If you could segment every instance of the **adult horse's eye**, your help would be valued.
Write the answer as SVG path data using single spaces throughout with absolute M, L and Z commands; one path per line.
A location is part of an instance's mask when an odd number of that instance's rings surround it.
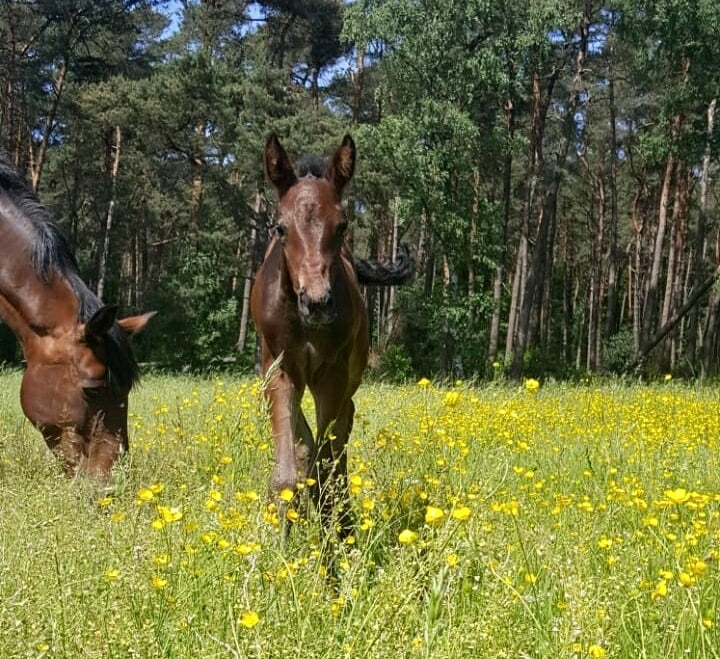
M 279 223 L 275 225 L 274 229 L 279 238 L 283 239 L 286 235 L 287 230 L 285 226 Z
M 337 234 L 340 236 L 344 235 L 348 228 L 348 221 L 344 221 L 337 225 Z

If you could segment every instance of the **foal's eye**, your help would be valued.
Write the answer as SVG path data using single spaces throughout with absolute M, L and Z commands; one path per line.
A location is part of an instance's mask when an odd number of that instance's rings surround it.
M 286 235 L 287 230 L 285 226 L 281 224 L 276 224 L 274 228 L 274 230 L 278 236 L 280 238 L 284 238 Z

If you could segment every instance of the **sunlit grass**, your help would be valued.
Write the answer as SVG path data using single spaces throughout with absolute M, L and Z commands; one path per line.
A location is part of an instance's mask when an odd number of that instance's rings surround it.
M 350 445 L 350 492 L 357 529 L 343 546 L 327 548 L 316 523 L 297 516 L 300 497 L 287 495 L 292 531 L 287 547 L 280 544 L 278 512 L 268 505 L 266 487 L 273 451 L 256 380 L 148 376 L 131 398 L 131 455 L 118 467 L 111 491 L 99 491 L 87 482 L 68 482 L 18 408 L 19 374 L 0 375 L 0 656 L 217 657 L 714 657 L 718 651 L 720 488 L 718 391 L 670 381 L 648 387 L 617 384 L 496 386 L 439 388 L 426 381 L 409 386 L 363 385 L 356 398 L 358 412 Z M 338 580 L 328 580 L 323 556 L 330 552 Z M 312 401 L 304 401 L 310 419 Z

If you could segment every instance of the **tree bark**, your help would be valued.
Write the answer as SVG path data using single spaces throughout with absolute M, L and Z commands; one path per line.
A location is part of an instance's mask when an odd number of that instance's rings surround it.
M 707 110 L 707 123 L 705 149 L 703 159 L 698 202 L 698 220 L 694 246 L 695 255 L 693 277 L 693 289 L 697 288 L 702 280 L 704 268 L 704 258 L 707 224 L 708 190 L 708 182 L 712 151 L 711 147 L 714 128 L 717 99 L 712 99 Z M 687 358 L 690 364 L 695 364 L 696 355 L 699 319 L 699 310 L 696 305 L 691 311 L 688 320 L 687 343 Z
M 537 236 L 527 279 L 518 321 L 518 334 L 513 356 L 511 376 L 518 379 L 522 373 L 524 354 L 527 347 L 528 332 L 534 301 L 539 298 L 543 281 L 542 277 L 548 248 L 548 234 L 554 215 L 564 167 L 575 126 L 575 114 L 579 105 L 583 71 L 587 49 L 591 16 L 590 0 L 584 0 L 582 21 L 580 27 L 580 39 L 575 59 L 575 69 L 563 124 L 563 132 L 544 203 L 540 213 Z
M 717 267 L 714 271 L 693 294 L 671 319 L 666 323 L 642 346 L 638 354 L 628 368 L 630 370 L 638 365 L 647 354 L 667 336 L 690 310 L 710 289 L 720 277 L 720 267 Z
M 618 201 L 617 178 L 617 136 L 614 73 L 613 67 L 614 49 L 611 44 L 609 59 L 608 85 L 609 101 L 610 139 L 610 169 L 609 173 L 610 195 L 610 214 L 608 230 L 607 258 L 608 262 L 607 293 L 607 307 L 605 327 L 605 338 L 608 339 L 617 333 L 619 327 L 618 316 L 618 295 L 620 263 L 620 255 L 618 249 Z
M 105 286 L 110 240 L 110 236 L 113 224 L 114 213 L 116 202 L 117 177 L 119 168 L 121 149 L 121 129 L 119 125 L 116 125 L 113 132 L 114 136 L 114 140 L 110 148 L 112 153 L 110 172 L 110 198 L 106 215 L 103 243 L 99 261 L 97 287 L 97 297 L 102 301 Z
M 667 158 L 663 178 L 658 211 L 658 222 L 655 237 L 652 261 L 644 310 L 641 334 L 641 346 L 647 343 L 650 339 L 652 328 L 656 320 L 658 301 L 658 288 L 662 267 L 662 257 L 668 221 L 668 210 L 672 177 L 675 170 L 675 157 L 671 152 Z
M 54 95 L 46 119 L 42 137 L 37 154 L 31 156 L 31 182 L 33 191 L 37 194 L 46 158 L 47 150 L 50 138 L 55 125 L 55 120 L 59 104 L 65 85 L 68 65 L 67 58 L 63 58 L 58 73 L 54 82 Z
M 500 321 L 502 301 L 502 290 L 507 252 L 507 242 L 512 200 L 512 146 L 514 135 L 514 106 L 512 97 L 509 93 L 505 106 L 506 139 L 503 178 L 503 214 L 500 247 L 493 278 L 493 312 L 491 317 L 489 333 L 488 366 L 488 372 L 492 373 L 492 365 L 497 359 L 498 353 Z
M 247 339 L 250 310 L 250 296 L 255 266 L 254 259 L 255 249 L 255 245 L 257 238 L 257 223 L 259 219 L 262 205 L 262 197 L 258 189 L 255 194 L 255 199 L 253 207 L 254 215 L 250 232 L 249 245 L 245 256 L 246 260 L 243 279 L 243 288 L 239 332 L 236 349 L 240 353 L 244 352 Z

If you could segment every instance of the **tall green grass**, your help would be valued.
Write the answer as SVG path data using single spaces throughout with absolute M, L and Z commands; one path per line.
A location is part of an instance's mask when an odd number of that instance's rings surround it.
M 500 385 L 485 388 L 364 385 L 356 397 L 358 413 L 350 446 L 350 490 L 357 530 L 346 544 L 328 544 L 314 518 L 295 522 L 287 544 L 281 544 L 276 510 L 268 506 L 266 484 L 272 461 L 272 444 L 256 380 L 148 376 L 131 397 L 131 453 L 118 465 L 109 492 L 81 479 L 68 481 L 18 407 L 19 374 L 0 374 L 0 657 L 23 657 L 714 657 L 718 655 L 720 496 L 718 391 L 670 382 L 649 387 L 618 384 L 532 387 Z M 338 572 L 334 580 L 325 575 L 328 554 Z M 312 420 L 312 400 L 305 407 Z M 289 509 L 300 508 L 297 496 Z

